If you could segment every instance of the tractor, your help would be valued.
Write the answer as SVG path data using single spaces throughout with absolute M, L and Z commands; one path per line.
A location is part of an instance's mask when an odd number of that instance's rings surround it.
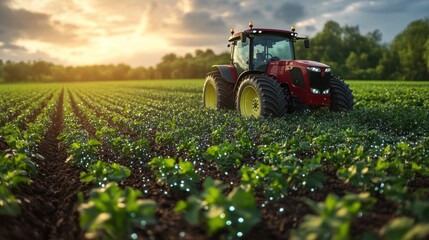
M 294 45 L 296 41 L 303 41 L 305 48 L 309 48 L 309 38 L 299 37 L 292 26 L 290 31 L 286 30 L 258 28 L 253 28 L 253 23 L 249 22 L 249 29 L 236 33 L 232 28 L 228 46 L 231 51 L 231 59 L 228 65 L 213 65 L 215 71 L 209 72 L 206 77 L 203 90 L 203 103 L 205 107 L 217 109 L 237 109 L 243 116 L 256 117 L 280 117 L 287 113 L 302 109 L 327 108 L 331 111 L 344 111 L 351 110 L 354 106 L 352 91 L 342 79 L 333 75 L 330 66 L 319 62 L 308 60 L 296 60 Z

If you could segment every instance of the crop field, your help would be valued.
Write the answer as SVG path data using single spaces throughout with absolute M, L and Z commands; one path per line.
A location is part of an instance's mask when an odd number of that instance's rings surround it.
M 344 113 L 329 112 L 325 109 L 295 112 L 281 118 L 269 119 L 243 118 L 235 111 L 204 109 L 202 105 L 202 80 L 96 82 L 92 83 L 0 85 L 0 239 L 429 239 L 429 82 L 402 82 L 348 81 L 356 99 L 354 111 Z

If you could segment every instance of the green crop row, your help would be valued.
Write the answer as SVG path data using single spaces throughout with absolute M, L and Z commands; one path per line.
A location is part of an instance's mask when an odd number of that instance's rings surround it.
M 116 163 L 108 163 L 109 159 L 99 160 L 102 158 L 100 151 L 104 144 L 113 148 L 117 151 L 122 151 L 122 154 L 129 153 L 127 145 L 132 143 L 123 142 L 125 138 L 121 138 L 116 130 L 106 127 L 107 123 L 97 117 L 81 103 L 79 98 L 72 92 L 65 93 L 64 108 L 64 128 L 59 138 L 66 146 L 69 155 L 67 162 L 84 169 L 80 174 L 80 178 L 82 182 L 86 182 L 93 183 L 93 188 L 87 197 L 81 191 L 78 195 L 80 204 L 79 208 L 80 218 L 80 226 L 85 232 L 86 238 L 93 238 L 100 237 L 104 239 L 123 239 L 130 236 L 130 232 L 137 227 L 143 228 L 156 222 L 154 215 L 155 209 L 155 203 L 151 200 L 142 200 L 137 198 L 142 197 L 142 192 L 130 187 L 122 188 L 117 185 L 126 178 L 130 176 L 131 172 L 129 168 Z M 77 110 L 95 127 L 99 127 L 94 137 L 84 129 L 82 116 L 77 116 Z M 80 103 L 76 103 L 78 110 L 73 108 L 72 103 L 72 99 Z
M 37 175 L 37 165 L 33 159 L 43 159 L 43 155 L 37 154 L 37 145 L 42 139 L 47 130 L 52 123 L 52 119 L 60 93 L 59 89 L 54 92 L 53 96 L 46 98 L 41 101 L 36 101 L 31 103 L 25 102 L 26 108 L 21 111 L 17 118 L 7 123 L 0 128 L 0 136 L 7 144 L 8 148 L 0 152 L 0 215 L 8 215 L 15 216 L 20 214 L 20 200 L 15 198 L 12 190 L 18 188 L 23 184 L 28 184 L 32 183 L 31 176 Z M 24 120 L 38 108 L 43 101 L 47 101 L 46 106 L 36 118 L 33 122 L 27 122 Z M 21 130 L 18 126 L 26 122 L 26 128 Z M 10 101 L 16 101 L 15 98 Z M 38 96 L 36 91 L 35 95 Z

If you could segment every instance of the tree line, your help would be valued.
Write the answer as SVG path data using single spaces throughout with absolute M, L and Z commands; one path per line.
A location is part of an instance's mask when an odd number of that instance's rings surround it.
M 0 61 L 0 82 L 14 83 L 23 82 L 70 82 L 93 81 L 120 80 L 136 80 L 159 79 L 178 79 L 203 78 L 207 72 L 212 71 L 211 66 L 216 63 L 228 63 L 230 58 L 229 53 L 216 54 L 210 49 L 204 50 L 196 50 L 194 54 L 189 53 L 184 56 L 178 56 L 173 53 L 166 54 L 155 67 L 132 67 L 126 64 L 111 64 L 78 66 L 68 66 L 58 65 L 42 60 L 24 62 Z
M 382 33 L 377 29 L 362 36 L 358 26 L 341 26 L 335 21 L 326 22 L 323 29 L 310 39 L 311 46 L 308 50 L 298 41 L 295 46 L 296 55 L 297 59 L 308 59 L 322 62 L 330 65 L 333 70 L 334 74 L 346 79 L 429 80 L 429 17 L 411 22 L 403 31 L 396 36 L 390 44 L 382 43 Z M 67 82 L 90 81 L 119 80 L 172 79 L 204 78 L 207 72 L 212 71 L 212 64 L 227 64 L 230 60 L 229 52 L 217 54 L 210 49 L 204 50 L 199 49 L 192 53 L 188 53 L 183 56 L 179 56 L 174 53 L 170 53 L 163 56 L 160 62 L 153 67 L 134 67 L 124 64 L 116 64 L 77 66 L 66 66 L 55 64 L 41 60 L 25 62 L 0 61 L 0 82 Z
M 396 36 L 390 44 L 382 44 L 382 33 L 378 29 L 365 35 L 361 34 L 358 26 L 341 26 L 332 20 L 325 23 L 323 30 L 310 39 L 311 45 L 310 49 L 306 50 L 302 44 L 297 44 L 296 49 L 297 57 L 304 59 L 310 59 L 319 61 L 330 65 L 335 74 L 347 79 L 414 80 L 429 80 L 429 17 L 411 22 L 403 31 Z

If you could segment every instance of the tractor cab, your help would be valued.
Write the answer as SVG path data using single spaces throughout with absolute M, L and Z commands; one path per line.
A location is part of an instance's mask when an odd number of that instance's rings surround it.
M 306 48 L 309 48 L 309 42 L 307 38 L 298 37 L 294 27 L 292 27 L 292 31 L 268 29 L 253 28 L 253 23 L 249 23 L 250 29 L 244 31 L 239 33 L 234 33 L 234 29 L 231 29 L 231 36 L 229 40 L 231 47 L 231 58 L 232 64 L 236 67 L 238 75 L 245 71 L 252 70 L 256 70 L 266 72 L 267 69 L 270 62 L 277 61 L 288 61 L 295 60 L 294 42 L 298 39 L 304 41 Z

